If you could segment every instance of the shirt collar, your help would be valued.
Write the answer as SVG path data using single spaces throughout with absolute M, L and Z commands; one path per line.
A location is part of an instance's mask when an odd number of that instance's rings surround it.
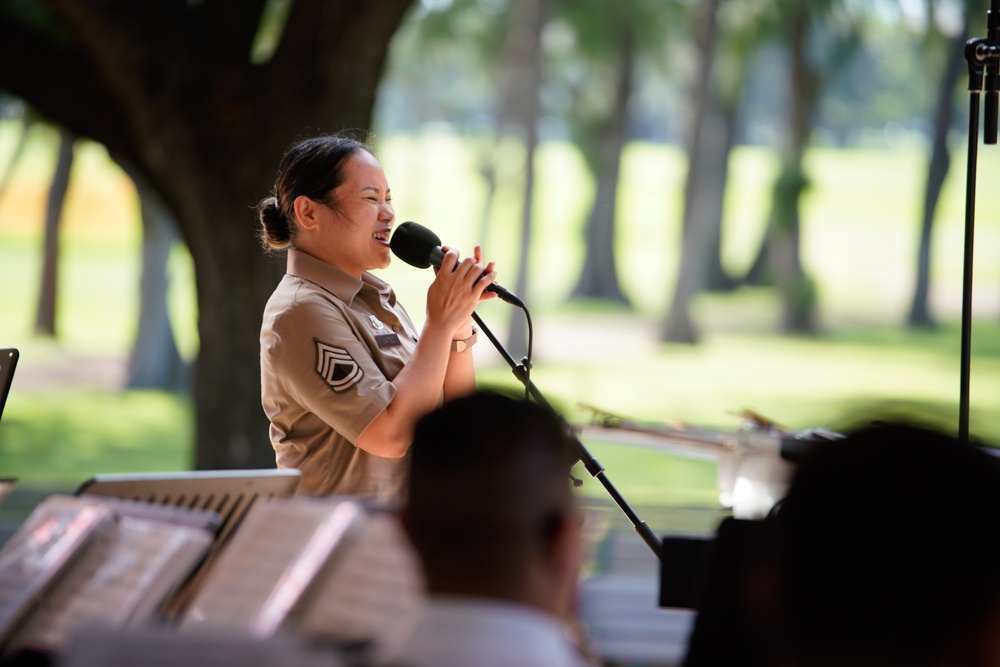
M 585 664 L 569 640 L 565 623 L 550 614 L 532 606 L 498 599 L 432 594 L 428 599 L 418 632 L 414 639 L 414 646 L 418 646 L 427 637 L 440 639 L 439 632 L 451 637 L 465 636 L 474 642 L 483 642 L 488 637 L 498 638 L 511 645 L 511 655 L 518 655 L 520 665 L 562 665 L 573 667 Z M 442 650 L 462 652 L 461 645 Z
M 394 306 L 396 300 L 394 292 L 387 283 L 368 272 L 364 272 L 359 280 L 341 270 L 298 249 L 293 248 L 288 250 L 288 255 L 286 273 L 311 281 L 333 294 L 345 303 L 350 304 L 366 284 L 374 288 L 381 296 L 385 298 L 390 306 Z

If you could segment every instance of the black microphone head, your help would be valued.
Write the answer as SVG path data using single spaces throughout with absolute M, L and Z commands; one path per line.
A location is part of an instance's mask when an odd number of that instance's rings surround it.
M 418 268 L 430 268 L 435 248 L 440 252 L 441 240 L 434 232 L 414 222 L 402 222 L 393 234 L 390 241 L 391 251 L 399 258 L 409 264 Z

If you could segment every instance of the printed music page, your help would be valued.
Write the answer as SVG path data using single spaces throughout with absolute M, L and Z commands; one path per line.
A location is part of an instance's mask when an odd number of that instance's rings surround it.
M 38 596 L 50 586 L 58 574 L 63 571 L 96 534 L 106 533 L 114 528 L 115 520 L 113 511 L 106 507 L 83 501 L 70 496 L 54 495 L 42 501 L 0 550 L 0 643 L 6 644 L 11 632 L 36 603 Z
M 262 500 L 255 503 L 224 549 L 215 560 L 181 620 L 181 631 L 211 628 L 246 632 L 257 637 L 270 637 L 283 624 L 315 577 L 344 539 L 362 520 L 365 510 L 361 505 L 350 499 L 293 497 Z

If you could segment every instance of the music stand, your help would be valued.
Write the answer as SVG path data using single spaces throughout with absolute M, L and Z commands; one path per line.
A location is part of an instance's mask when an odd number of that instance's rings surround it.
M 179 507 L 212 510 L 219 514 L 220 520 L 216 535 L 216 542 L 224 541 L 237 526 L 257 498 L 284 497 L 292 495 L 298 486 L 300 475 L 299 470 L 269 469 L 252 469 L 153 473 L 122 473 L 97 475 L 82 483 L 74 493 L 126 499 Z
M 0 417 L 2 415 L 6 399 L 8 395 L 19 356 L 18 350 L 11 348 L 0 349 Z
M 241 470 L 188 471 L 184 472 L 104 474 L 95 476 L 82 483 L 75 493 L 141 501 L 184 508 L 214 510 L 220 518 L 214 541 L 201 567 L 168 607 L 166 616 L 174 616 L 182 609 L 233 532 L 256 501 L 261 498 L 281 498 L 293 495 L 298 486 L 301 475 L 298 469 L 250 469 Z

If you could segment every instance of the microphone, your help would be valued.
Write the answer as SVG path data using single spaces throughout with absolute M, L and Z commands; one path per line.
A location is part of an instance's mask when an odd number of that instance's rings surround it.
M 392 252 L 403 261 L 418 268 L 425 269 L 431 266 L 440 267 L 445 254 L 441 247 L 441 240 L 434 232 L 414 222 L 402 222 L 393 234 L 390 240 L 390 247 Z M 487 287 L 487 291 L 496 293 L 500 299 L 517 307 L 524 308 L 524 304 L 518 296 L 494 282 Z

